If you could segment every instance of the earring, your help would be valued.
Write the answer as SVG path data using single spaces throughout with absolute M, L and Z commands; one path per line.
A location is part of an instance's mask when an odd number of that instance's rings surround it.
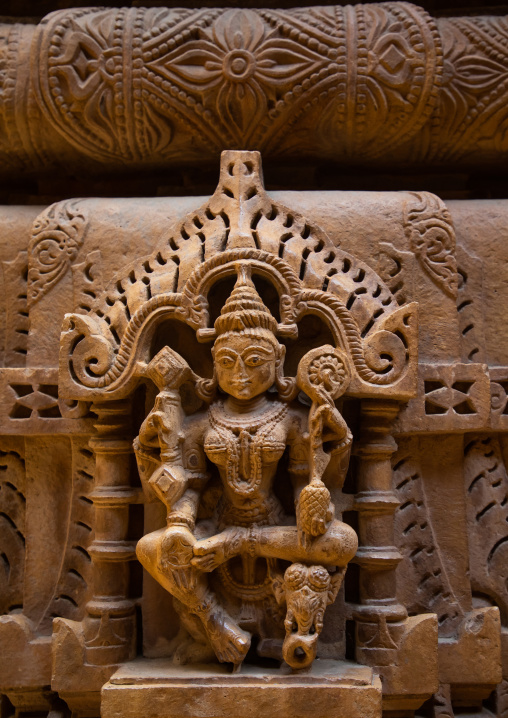
M 283 370 L 283 363 L 280 359 L 276 366 L 275 385 L 281 399 L 285 401 L 290 401 L 294 399 L 298 392 L 298 387 L 296 383 L 296 379 L 291 377 L 285 377 Z
M 196 381 L 195 386 L 196 393 L 198 397 L 207 403 L 209 403 L 214 399 L 218 386 L 218 382 L 215 367 L 213 368 L 213 374 L 211 379 L 206 379 L 198 377 Z

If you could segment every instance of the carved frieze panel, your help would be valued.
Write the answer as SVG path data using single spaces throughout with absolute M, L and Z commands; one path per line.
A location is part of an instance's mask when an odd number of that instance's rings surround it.
M 0 117 L 4 128 L 1 156 L 10 168 L 87 159 L 93 168 L 103 163 L 153 166 L 175 161 L 215 158 L 225 147 L 261 148 L 266 156 L 330 156 L 344 160 L 418 161 L 443 163 L 481 157 L 482 161 L 501 162 L 505 155 L 506 95 L 506 21 L 505 17 L 443 18 L 436 21 L 420 8 L 403 1 L 350 6 L 314 7 L 285 10 L 159 8 L 69 9 L 51 14 L 38 25 L 3 25 L 0 38 L 2 61 Z
M 416 302 L 400 305 L 370 266 L 333 244 L 320 228 L 268 196 L 262 184 L 259 153 L 224 152 L 218 188 L 210 200 L 168 230 L 149 256 L 136 260 L 116 274 L 86 313 L 66 315 L 61 338 L 59 384 L 66 399 L 94 401 L 98 433 L 92 443 L 97 455 L 99 484 L 92 495 L 103 533 L 89 548 L 100 583 L 106 555 L 119 564 L 111 573 L 111 585 L 126 584 L 121 564 L 133 558 L 126 528 L 118 518 L 132 498 L 124 466 L 130 446 L 125 437 L 130 397 L 140 385 L 156 386 L 158 391 L 133 443 L 147 500 L 158 499 L 166 508 L 166 522 L 140 539 L 135 553 L 146 570 L 173 597 L 181 628 L 171 651 L 174 664 L 217 661 L 241 666 L 255 637 L 257 655 L 285 661 L 294 671 L 311 665 L 316 655 L 326 607 L 335 601 L 358 541 L 352 528 L 334 517 L 334 497 L 339 498 L 348 464 L 352 435 L 334 401 L 343 396 L 371 401 L 364 407 L 368 425 L 363 451 L 368 455 L 371 431 L 385 433 L 401 402 L 415 395 L 417 326 Z M 102 593 L 90 602 L 81 640 L 89 662 L 98 665 L 131 657 L 134 612 L 114 608 L 118 597 Z M 391 620 L 400 624 L 390 639 L 395 661 L 401 642 L 417 640 L 417 634 L 433 642 L 435 617 L 404 623 L 407 613 L 394 596 Z M 356 559 L 365 573 L 394 570 L 398 557 L 386 543 L 384 530 L 372 528 L 376 543 L 362 547 Z M 295 507 L 287 513 L 272 487 L 274 470 L 287 445 Z M 368 645 L 381 627 L 382 609 L 367 607 L 361 615 L 361 660 L 377 663 L 378 650 Z M 354 506 L 368 523 L 379 494 L 366 483 Z M 114 454 L 124 482 L 109 485 L 106 471 Z M 322 333 L 312 341 L 296 342 L 309 319 Z M 386 490 L 386 522 L 390 522 L 395 498 Z M 217 468 L 219 483 L 208 488 L 209 464 Z M 433 668 L 418 691 L 425 695 L 434 678 Z M 294 400 L 302 391 L 311 410 L 301 409 Z M 398 668 L 392 668 L 387 690 L 393 693 Z M 393 453 L 393 440 L 387 439 L 383 451 Z M 164 326 L 172 327 L 169 334 L 159 334 Z M 68 627 L 78 637 L 80 629 Z
M 382 675 L 385 708 L 401 711 L 419 706 L 442 682 L 431 710 L 477 710 L 499 680 L 500 651 L 507 646 L 504 556 L 506 515 L 505 441 L 508 371 L 499 363 L 505 341 L 499 318 L 504 303 L 504 204 L 470 205 L 468 220 L 427 193 L 331 193 L 323 198 L 306 193 L 265 193 L 255 154 L 227 154 L 216 194 L 206 202 L 199 198 L 143 200 L 76 200 L 44 210 L 48 233 L 34 229 L 31 243 L 2 250 L 6 304 L 13 295 L 4 368 L 0 370 L 2 404 L 0 456 L 0 576 L 8 585 L 0 627 L 0 649 L 8 658 L 1 690 L 23 665 L 26 685 L 38 687 L 52 684 L 79 711 L 100 690 L 118 664 L 136 655 L 136 607 L 141 604 L 145 655 L 184 658 L 197 651 L 202 659 L 239 658 L 229 643 L 190 645 L 179 630 L 190 614 L 155 582 L 142 589 L 135 543 L 144 535 L 137 555 L 158 577 L 200 566 L 218 603 L 247 633 L 259 630 L 265 658 L 287 654 L 287 663 L 313 659 L 312 640 L 304 640 L 306 600 L 311 601 L 319 659 L 353 656 Z M 297 436 L 305 435 L 311 414 L 347 421 L 351 434 L 332 452 L 316 428 L 312 468 L 316 480 L 298 503 L 278 485 L 291 525 L 240 525 L 231 506 L 227 513 L 216 482 L 205 490 L 198 515 L 193 516 L 192 493 L 208 470 L 223 471 L 235 492 L 250 495 L 257 490 L 260 464 L 277 464 L 277 481 L 303 470 L 304 452 L 278 439 L 296 402 L 304 419 Z M 245 347 L 238 345 L 237 314 L 269 327 L 266 351 L 277 364 L 267 412 L 251 422 L 238 422 L 225 410 L 224 379 L 211 351 L 249 366 Z M 345 575 L 331 571 L 321 553 L 294 554 L 296 522 L 305 536 L 324 524 L 333 552 L 354 527 L 360 546 Z M 268 531 L 281 529 L 292 567 L 270 565 L 270 574 L 257 571 L 276 543 Z M 499 222 L 496 240 L 485 250 L 463 227 Z M 57 334 L 64 311 L 70 312 L 65 322 L 60 369 L 55 368 L 55 342 L 47 355 L 39 338 Z M 165 574 L 149 552 L 169 516 L 172 532 L 164 548 Z M 269 616 L 261 634 L 261 611 L 232 607 L 239 595 L 246 606 L 254 592 Z M 170 496 L 183 473 L 192 477 L 191 495 Z M 210 433 L 206 445 L 191 446 L 198 419 Z M 190 609 L 193 618 L 216 609 L 213 598 Z M 501 716 L 506 684 L 498 683 L 496 709 Z M 193 534 L 204 520 L 215 526 L 211 535 Z M 236 651 L 244 652 L 248 639 L 240 632 Z M 180 424 L 181 463 L 173 434 Z M 438 322 L 448 343 L 434 341 Z M 245 578 L 255 573 L 256 585 L 245 590 Z M 415 301 L 425 308 L 416 327 Z M 214 524 L 219 506 L 224 525 Z M 486 298 L 500 296 L 483 311 Z M 325 386 L 332 402 L 315 388 Z M 39 542 L 41 525 L 48 541 Z
M 435 104 L 439 79 L 442 70 L 440 41 L 435 24 L 423 11 L 404 2 L 343 9 L 339 7 L 314 13 L 242 10 L 77 10 L 51 16 L 41 25 L 36 59 L 41 69 L 36 85 L 44 114 L 48 114 L 56 128 L 81 150 L 110 159 L 149 160 L 158 154 L 171 158 L 182 139 L 182 121 L 193 128 L 195 137 L 217 151 L 226 146 L 254 146 L 279 153 L 289 126 L 308 125 L 310 117 L 319 117 L 320 152 L 340 146 L 342 153 L 358 150 L 367 155 L 385 153 L 404 136 L 412 136 L 429 116 Z M 344 51 L 348 45 L 357 56 L 359 70 L 352 73 Z M 132 64 L 133 84 L 123 82 L 124 63 Z M 376 141 L 371 141 L 374 126 Z

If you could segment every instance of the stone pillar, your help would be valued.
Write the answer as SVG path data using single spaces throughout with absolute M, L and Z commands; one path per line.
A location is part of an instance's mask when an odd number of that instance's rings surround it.
M 95 538 L 89 550 L 93 563 L 93 596 L 87 605 L 87 615 L 84 624 L 86 663 L 98 665 L 111 665 L 132 659 L 135 654 L 135 637 L 136 633 L 134 600 L 128 598 L 129 572 L 129 562 L 135 559 L 135 542 L 128 540 L 129 516 L 129 505 L 136 500 L 137 491 L 130 486 L 130 468 L 132 449 L 130 406 L 128 401 L 96 402 L 91 410 L 98 415 L 97 434 L 89 441 L 96 458 L 95 488 L 91 495 L 95 508 Z
M 392 489 L 391 458 L 397 447 L 390 431 L 399 410 L 399 402 L 388 400 L 363 400 L 361 406 L 361 429 L 360 444 L 356 453 L 359 458 L 358 475 L 358 492 L 355 498 L 355 508 L 358 512 L 359 528 L 359 547 L 355 560 L 360 565 L 360 604 L 354 614 L 357 625 L 357 661 L 368 665 L 385 666 L 392 665 L 396 661 L 397 641 L 403 631 L 403 623 L 407 616 L 407 610 L 396 599 L 396 568 L 402 556 L 394 544 L 394 513 L 399 503 Z

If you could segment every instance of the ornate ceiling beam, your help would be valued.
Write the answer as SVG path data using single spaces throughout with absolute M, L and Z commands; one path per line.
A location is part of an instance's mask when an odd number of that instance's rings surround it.
M 266 158 L 316 157 L 345 162 L 437 165 L 506 163 L 508 151 L 508 17 L 432 18 L 422 9 L 405 2 L 280 10 L 128 8 L 62 10 L 49 15 L 38 25 L 0 25 L 0 163 L 5 171 L 46 169 L 63 165 L 99 170 L 104 165 L 154 168 L 217 157 L 223 148 L 260 149 Z

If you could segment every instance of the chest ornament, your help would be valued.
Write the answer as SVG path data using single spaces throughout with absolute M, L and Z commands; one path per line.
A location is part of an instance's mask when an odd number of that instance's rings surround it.
M 210 425 L 213 430 L 214 439 L 205 443 L 205 449 L 209 458 L 221 454 L 225 454 L 226 480 L 229 487 L 241 496 L 250 497 L 257 493 L 262 480 L 263 464 L 276 462 L 285 449 L 285 442 L 273 440 L 278 425 L 284 420 L 288 412 L 287 405 L 281 402 L 273 402 L 266 411 L 252 418 L 231 415 L 226 412 L 222 401 L 212 404 L 209 410 Z

